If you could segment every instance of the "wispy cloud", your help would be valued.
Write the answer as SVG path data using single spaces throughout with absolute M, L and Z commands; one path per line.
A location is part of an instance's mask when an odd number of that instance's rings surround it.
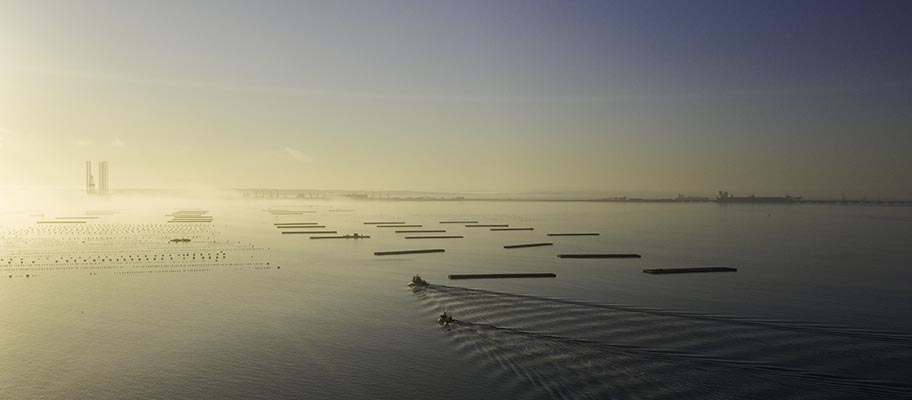
M 17 147 L 23 143 L 21 143 L 23 139 L 28 139 L 29 137 L 26 132 L 0 127 L 0 149 L 2 149 L 7 145 L 13 145 L 13 147 Z
M 79 139 L 75 141 L 75 145 L 78 147 L 87 147 L 92 145 L 92 142 L 87 140 L 81 139 Z
M 887 89 L 912 87 L 912 82 L 908 81 L 830 85 L 818 85 L 753 89 L 705 91 L 638 92 L 614 91 L 607 93 L 568 95 L 534 95 L 528 96 L 514 95 L 452 94 L 430 93 L 384 92 L 349 90 L 318 90 L 254 84 L 243 84 L 212 81 L 165 79 L 143 76 L 37 66 L 9 65 L 0 65 L 0 68 L 21 72 L 87 80 L 106 81 L 137 85 L 149 85 L 212 91 L 247 93 L 264 93 L 280 95 L 316 98 L 358 99 L 362 100 L 408 102 L 526 103 L 600 103 L 634 101 L 687 101 L 695 99 L 825 95 L 877 91 Z
M 584 103 L 614 101 L 632 98 L 640 99 L 642 95 L 632 95 L 616 94 L 608 96 L 596 95 L 552 96 L 554 95 L 534 96 L 468 94 L 428 93 L 352 90 L 322 90 L 255 84 L 242 84 L 230 82 L 166 79 L 145 76 L 37 66 L 0 65 L 0 67 L 20 72 L 86 80 L 105 81 L 136 85 L 149 85 L 211 91 L 247 93 L 263 93 L 298 97 L 348 99 L 400 102 L 445 102 L 488 103 Z
M 4 146 L 4 141 L 6 136 L 12 135 L 12 131 L 8 130 L 9 129 L 0 128 L 0 148 L 1 150 Z
M 284 152 L 294 159 L 301 162 L 312 162 L 311 157 L 298 150 L 286 146 L 284 148 Z
M 127 146 L 126 145 L 125 142 L 120 139 L 120 138 L 115 136 L 113 141 L 112 144 L 113 146 L 122 148 Z

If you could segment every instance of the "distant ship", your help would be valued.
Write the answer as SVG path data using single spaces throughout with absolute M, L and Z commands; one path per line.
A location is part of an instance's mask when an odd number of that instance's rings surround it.
M 719 190 L 716 199 L 716 203 L 796 203 L 801 201 L 802 197 L 795 197 L 788 195 L 781 197 L 758 197 L 754 195 L 743 197 L 736 197 L 725 191 Z

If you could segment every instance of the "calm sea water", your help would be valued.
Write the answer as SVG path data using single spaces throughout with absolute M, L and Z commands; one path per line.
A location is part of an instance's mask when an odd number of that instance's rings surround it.
M 114 198 L 11 208 L 0 216 L 0 366 L 0 399 L 425 398 L 912 398 L 912 252 L 912 208 L 839 206 L 480 202 L 345 202 L 281 200 Z M 372 235 L 366 240 L 310 240 L 307 235 L 282 235 L 272 224 L 289 221 L 319 222 L 328 230 Z M 448 240 L 406 240 L 392 229 L 363 225 L 378 220 L 403 221 L 465 238 Z M 450 281 L 448 273 L 555 272 L 556 279 Z M 736 266 L 739 272 L 656 276 L 642 273 L 644 267 Z M 198 229 L 166 222 L 175 208 L 207 209 L 215 221 Z M 643 254 L 641 259 L 601 260 L 558 259 L 556 253 L 630 252 Z M 531 231 L 498 232 L 437 222 L 456 218 L 535 229 Z M 62 216 L 81 216 L 92 210 L 117 211 L 82 224 L 35 224 Z M 445 247 L 443 254 L 376 257 L 374 251 Z M 433 283 L 415 292 L 405 285 L 416 272 Z M 545 237 L 546 232 L 600 232 L 598 237 Z M 460 321 L 442 328 L 434 318 L 446 308 Z M 549 241 L 555 246 L 506 250 L 502 245 Z M 299 215 L 273 215 L 269 209 L 313 211 Z M 194 236 L 190 244 L 168 244 L 171 236 Z

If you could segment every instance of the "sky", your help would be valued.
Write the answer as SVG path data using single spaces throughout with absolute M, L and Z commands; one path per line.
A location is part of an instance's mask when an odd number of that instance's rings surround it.
M 902 1 L 361 1 L 1 1 L 0 6 L 0 187 L 82 187 L 85 161 L 109 160 L 111 188 L 252 187 L 519 193 L 553 191 L 711 195 L 721 188 L 737 194 L 912 198 L 912 2 Z

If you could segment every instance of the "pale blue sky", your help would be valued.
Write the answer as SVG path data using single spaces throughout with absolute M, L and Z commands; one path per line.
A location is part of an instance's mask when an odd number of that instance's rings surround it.
M 736 192 L 912 197 L 912 64 L 912 7 L 906 2 L 683 2 L 661 1 L 611 2 L 480 1 L 476 2 L 361 1 L 309 2 L 113 2 L 13 2 L 4 2 L 0 26 L 0 185 L 79 186 L 82 159 L 110 159 L 112 186 L 314 187 L 319 188 L 515 191 L 555 189 L 710 194 L 720 187 Z

